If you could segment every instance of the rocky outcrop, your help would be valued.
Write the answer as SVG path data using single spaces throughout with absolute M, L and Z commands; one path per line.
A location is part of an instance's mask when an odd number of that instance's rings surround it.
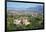
M 18 19 L 14 19 L 14 24 L 18 25 L 22 25 L 22 24 L 26 25 L 30 24 L 30 23 L 27 18 L 28 17 L 21 17 Z

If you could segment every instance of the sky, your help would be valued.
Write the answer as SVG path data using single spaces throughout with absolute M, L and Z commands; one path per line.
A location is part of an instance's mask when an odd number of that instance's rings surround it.
M 42 9 L 43 8 L 43 4 L 39 4 L 33 3 L 26 3 L 14 2 L 7 2 L 7 8 L 10 9 L 19 9 L 24 10 L 22 9 L 33 8 L 31 9 L 35 8 Z

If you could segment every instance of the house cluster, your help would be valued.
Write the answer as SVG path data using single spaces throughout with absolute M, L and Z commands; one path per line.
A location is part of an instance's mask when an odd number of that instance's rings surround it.
M 28 21 L 28 17 L 21 17 L 18 19 L 14 19 L 14 24 L 19 25 L 23 25 L 21 24 L 27 25 L 31 23 Z
M 37 15 L 38 17 L 38 13 L 32 13 L 32 16 L 36 17 Z

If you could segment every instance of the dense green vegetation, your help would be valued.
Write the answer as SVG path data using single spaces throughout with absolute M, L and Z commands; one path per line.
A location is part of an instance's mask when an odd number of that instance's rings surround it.
M 34 17 L 30 15 L 14 15 L 16 16 L 11 15 L 9 16 L 8 14 L 7 19 L 7 29 L 10 30 L 15 30 L 26 29 L 32 29 L 43 28 L 43 16 L 39 15 L 35 17 Z M 17 19 L 21 17 L 21 16 L 24 17 L 28 17 L 28 19 L 30 23 L 29 25 L 23 25 L 25 24 L 21 25 L 17 25 L 13 23 L 14 19 Z

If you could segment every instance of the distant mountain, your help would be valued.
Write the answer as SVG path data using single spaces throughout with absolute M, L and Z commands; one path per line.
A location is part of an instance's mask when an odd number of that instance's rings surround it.
M 31 7 L 26 9 L 31 12 L 31 11 L 39 13 L 39 12 L 43 12 L 43 7 L 42 6 L 39 6 L 35 7 Z
M 11 8 L 7 8 L 7 11 L 10 13 L 22 14 L 27 14 L 31 15 L 32 13 L 36 13 L 40 14 L 38 13 L 42 14 L 43 12 L 43 7 L 42 6 L 38 6 L 36 7 L 32 7 L 24 9 L 23 10 Z

